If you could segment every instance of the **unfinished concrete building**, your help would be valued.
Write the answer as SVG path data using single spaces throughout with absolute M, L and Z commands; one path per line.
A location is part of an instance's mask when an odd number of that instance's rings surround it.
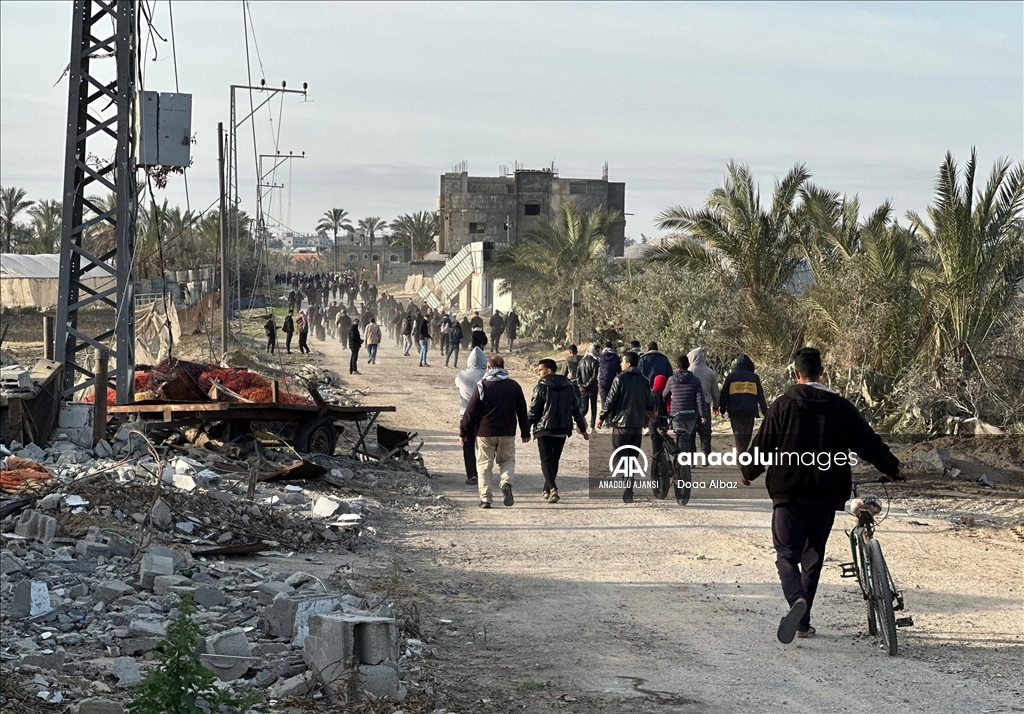
M 563 206 L 572 203 L 583 213 L 598 208 L 617 210 L 625 216 L 625 183 L 608 181 L 606 165 L 603 179 L 559 178 L 557 169 L 529 170 L 518 167 L 497 177 L 471 177 L 463 164 L 462 170 L 443 174 L 440 179 L 440 192 L 437 206 L 440 230 L 438 251 L 452 256 L 466 245 L 476 242 L 500 244 L 522 240 L 542 215 L 554 221 Z M 613 228 L 607 239 L 614 256 L 623 256 L 625 225 L 624 220 Z

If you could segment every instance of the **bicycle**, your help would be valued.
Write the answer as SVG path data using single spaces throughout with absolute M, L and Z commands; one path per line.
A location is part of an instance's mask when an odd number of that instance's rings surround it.
M 667 498 L 668 484 L 662 481 L 668 475 L 671 479 L 675 497 L 678 505 L 686 506 L 691 496 L 691 466 L 679 464 L 678 455 L 683 452 L 679 445 L 679 438 L 689 438 L 696 427 L 696 413 L 692 411 L 682 411 L 667 419 L 673 426 L 660 426 L 657 430 L 661 437 L 663 445 L 657 460 L 658 486 L 654 494 L 657 499 Z M 672 433 L 673 428 L 677 426 L 681 427 Z M 681 488 L 680 483 L 684 484 Z
M 857 486 L 870 483 L 888 483 L 887 477 L 869 478 L 852 482 L 852 497 L 847 503 L 846 511 L 859 520 L 855 527 L 847 531 L 853 562 L 841 564 L 843 578 L 856 577 L 867 606 L 868 632 L 873 637 L 881 632 L 882 646 L 889 656 L 895 656 L 898 650 L 896 628 L 913 625 L 912 617 L 895 618 L 895 613 L 904 609 L 903 593 L 897 587 L 883 556 L 880 544 L 873 534 L 876 526 L 875 516 L 882 511 L 882 502 L 877 496 L 857 497 Z

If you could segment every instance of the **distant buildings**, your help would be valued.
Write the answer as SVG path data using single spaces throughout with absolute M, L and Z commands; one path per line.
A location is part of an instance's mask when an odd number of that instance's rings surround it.
M 528 170 L 517 167 L 512 173 L 496 177 L 473 177 L 465 170 L 443 174 L 440 179 L 440 191 L 437 204 L 440 230 L 438 252 L 454 255 L 464 246 L 476 242 L 490 242 L 496 244 L 521 241 L 542 215 L 554 221 L 563 206 L 572 203 L 583 213 L 598 208 L 619 211 L 625 215 L 625 183 L 608 181 L 606 168 L 602 179 L 559 178 L 557 169 Z M 607 241 L 614 255 L 623 256 L 625 225 L 624 220 L 612 229 Z

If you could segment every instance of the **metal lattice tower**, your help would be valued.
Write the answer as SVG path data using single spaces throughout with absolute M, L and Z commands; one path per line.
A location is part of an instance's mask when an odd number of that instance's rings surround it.
M 64 363 L 64 398 L 94 385 L 94 369 L 85 359 L 99 347 L 109 348 L 114 362 L 110 374 L 119 404 L 134 400 L 134 256 L 137 204 L 134 150 L 134 115 L 137 41 L 135 0 L 75 0 L 72 30 L 66 151 L 65 160 L 59 294 L 56 321 L 55 360 Z M 116 309 L 116 319 L 99 334 L 87 334 L 79 328 L 79 310 L 104 304 Z M 90 231 L 113 228 L 114 243 L 97 256 L 89 252 L 86 238 Z M 95 289 L 84 282 L 85 276 L 115 278 L 113 286 Z M 110 191 L 115 197 L 117 206 L 97 205 L 96 196 Z M 100 386 L 97 399 L 106 391 Z

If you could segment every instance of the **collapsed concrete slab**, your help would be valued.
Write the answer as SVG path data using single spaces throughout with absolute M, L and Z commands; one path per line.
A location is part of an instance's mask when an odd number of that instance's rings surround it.
M 338 611 L 342 606 L 342 594 L 327 594 L 319 593 L 305 593 L 279 594 L 263 612 L 271 635 L 291 638 L 294 645 L 302 645 L 309 632 L 309 622 L 311 617 Z

